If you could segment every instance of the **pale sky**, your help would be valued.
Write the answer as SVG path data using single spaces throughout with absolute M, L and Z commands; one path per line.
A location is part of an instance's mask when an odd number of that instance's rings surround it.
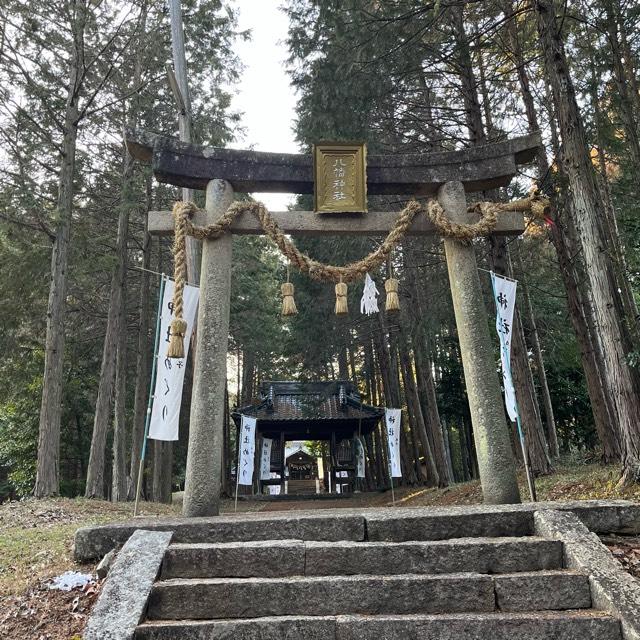
M 235 148 L 250 148 L 261 151 L 297 153 L 298 150 L 292 129 L 294 122 L 296 98 L 285 70 L 287 51 L 285 41 L 287 34 L 288 18 L 279 8 L 282 0 L 235 0 L 239 11 L 239 30 L 251 29 L 251 41 L 236 43 L 236 51 L 245 67 L 231 106 L 242 114 L 242 124 L 246 132 L 243 138 L 229 145 Z M 293 197 L 288 194 L 257 194 L 253 196 L 262 201 L 272 210 L 285 210 Z

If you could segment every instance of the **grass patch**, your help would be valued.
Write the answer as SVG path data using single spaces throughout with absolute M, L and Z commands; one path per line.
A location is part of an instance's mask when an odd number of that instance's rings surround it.
M 73 561 L 73 540 L 76 530 L 81 527 L 132 518 L 133 503 L 115 504 L 97 500 L 57 498 L 42 500 L 31 499 L 0 505 L 0 595 L 11 595 L 23 592 L 29 585 L 51 578 L 67 570 L 93 571 L 93 565 L 81 566 Z M 143 504 L 141 511 L 144 515 L 155 516 L 176 514 L 176 508 L 169 505 Z
M 0 594 L 14 594 L 22 592 L 33 581 L 51 577 L 69 569 L 72 563 L 71 542 L 75 531 L 78 527 L 74 523 L 42 529 L 30 530 L 14 528 L 3 531 L 0 535 Z

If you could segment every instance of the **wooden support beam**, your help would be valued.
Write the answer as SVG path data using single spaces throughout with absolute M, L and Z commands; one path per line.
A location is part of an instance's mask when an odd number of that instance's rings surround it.
M 318 214 L 306 211 L 271 212 L 273 218 L 284 232 L 293 236 L 338 236 L 343 235 L 358 236 L 385 236 L 393 227 L 399 214 L 392 212 L 371 212 L 364 214 Z M 525 226 L 523 214 L 519 212 L 506 212 L 499 215 L 494 235 L 520 235 L 524 230 Z M 150 211 L 149 216 L 149 232 L 155 235 L 165 236 L 173 234 L 174 228 L 173 218 L 170 211 Z M 239 235 L 258 235 L 264 233 L 257 219 L 250 214 L 240 214 L 231 225 L 231 233 Z M 418 215 L 407 235 L 420 236 L 437 235 L 437 230 L 425 215 Z M 204 226 L 212 222 L 204 212 L 198 212 L 194 217 L 194 223 L 199 226 Z M 473 223 L 479 218 L 473 215 Z

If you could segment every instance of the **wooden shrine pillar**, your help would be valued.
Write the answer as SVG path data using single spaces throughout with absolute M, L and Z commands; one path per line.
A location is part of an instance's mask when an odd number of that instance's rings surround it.
M 224 411 L 230 305 L 232 234 L 225 234 L 217 239 L 203 241 L 197 333 L 184 497 L 182 514 L 186 517 L 219 515 L 220 507 L 220 487 L 223 435 Z M 211 180 L 206 187 L 206 211 L 207 223 L 211 223 L 222 215 L 232 203 L 234 194 L 232 186 L 226 180 Z
M 480 476 L 485 504 L 519 503 L 520 499 L 512 447 L 506 421 L 503 401 L 477 267 L 474 247 L 469 243 L 464 243 L 454 239 L 444 239 L 445 251 L 456 322 L 461 351 L 466 386 L 472 422 Z M 449 219 L 458 223 L 470 223 L 464 188 L 462 182 L 447 182 L 438 190 L 438 199 Z

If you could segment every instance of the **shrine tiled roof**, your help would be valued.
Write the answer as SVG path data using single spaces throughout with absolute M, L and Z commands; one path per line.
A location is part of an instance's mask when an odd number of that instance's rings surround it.
M 236 414 L 255 416 L 261 421 L 279 422 L 285 421 L 369 420 L 380 418 L 384 413 L 383 409 L 362 403 L 355 385 L 348 381 L 337 381 L 304 383 L 284 381 L 263 382 L 260 388 L 261 397 L 254 403 L 238 410 Z

